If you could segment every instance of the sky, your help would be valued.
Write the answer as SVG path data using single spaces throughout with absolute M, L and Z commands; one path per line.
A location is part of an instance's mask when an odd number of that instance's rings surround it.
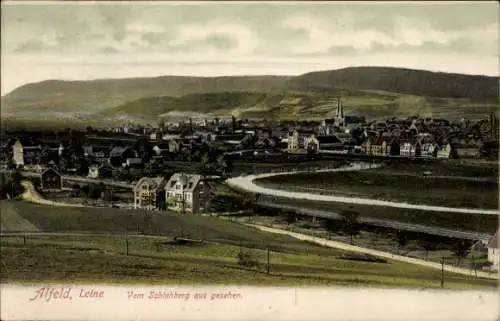
M 469 74 L 499 75 L 499 10 L 497 2 L 423 3 L 410 3 L 272 2 L 266 3 L 242 2 L 126 3 L 67 3 L 2 1 L 1 20 L 1 90 L 2 96 L 23 84 L 51 79 L 80 80 L 109 78 L 147 77 L 165 75 L 213 76 L 228 75 L 296 75 L 311 71 L 335 69 L 353 66 L 390 66 Z

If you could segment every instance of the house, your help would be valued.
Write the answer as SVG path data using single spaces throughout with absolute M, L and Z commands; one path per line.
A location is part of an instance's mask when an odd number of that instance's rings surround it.
M 183 144 L 181 140 L 179 139 L 170 139 L 168 142 L 168 149 L 169 153 L 173 153 L 174 154 L 178 153 L 182 150 Z
M 212 192 L 210 186 L 202 180 L 202 176 L 195 174 L 175 173 L 169 180 L 165 187 L 165 192 L 168 208 L 177 211 L 195 213 L 202 213 L 207 211 L 210 206 L 209 204 L 212 198 Z
M 362 150 L 363 153 L 368 155 L 385 156 L 390 155 L 390 143 L 388 144 L 385 138 L 381 137 L 368 137 L 363 143 L 361 146 Z
M 62 179 L 60 174 L 53 168 L 48 168 L 42 172 L 41 175 L 41 189 L 44 190 L 61 190 L 62 188 Z
M 498 237 L 499 231 L 497 231 L 493 237 L 491 237 L 489 241 L 487 246 L 488 250 L 488 262 L 492 263 L 492 269 L 498 270 L 500 266 L 500 250 L 498 241 Z
M 127 158 L 125 162 L 121 165 L 124 167 L 135 168 L 143 168 L 144 165 L 143 162 L 142 158 Z
M 319 150 L 339 150 L 344 149 L 344 143 L 341 138 L 336 135 L 330 135 L 328 136 L 323 136 L 317 137 L 317 139 L 319 146 Z
M 421 134 L 417 135 L 417 140 L 418 138 L 421 150 L 420 153 L 420 157 L 431 158 L 433 158 L 435 154 L 436 144 L 434 140 L 433 136 L 427 133 L 423 133 L 425 134 Z
M 301 147 L 300 144 L 300 136 L 298 131 L 296 130 L 295 130 L 289 134 L 287 142 L 287 147 L 288 151 L 293 151 L 298 149 Z
M 451 152 L 451 145 L 448 143 L 447 143 L 440 146 L 438 144 L 436 147 L 437 149 L 436 158 L 441 159 L 449 159 Z
M 122 164 L 126 162 L 127 159 L 132 158 L 137 158 L 137 154 L 133 149 L 125 147 L 114 147 L 110 152 L 109 158 L 109 162 L 112 166 L 117 167 L 122 166 Z
M 371 155 L 384 156 L 389 155 L 390 153 L 390 148 L 386 141 L 383 137 L 379 137 L 379 138 L 374 139 L 372 143 L 371 144 Z
M 458 145 L 456 146 L 455 147 L 456 155 L 460 158 L 479 158 L 481 154 L 481 150 L 479 147 L 463 145 Z
M 110 164 L 103 164 L 101 165 L 93 165 L 89 167 L 89 172 L 87 176 L 87 177 L 92 178 L 112 178 L 113 168 Z
M 154 153 L 157 155 L 155 156 L 162 156 L 169 153 L 169 144 L 167 143 L 159 143 L 152 148 Z
M 89 167 L 89 171 L 87 177 L 92 178 L 97 178 L 101 177 L 99 176 L 100 170 L 99 172 L 100 166 L 94 165 Z
M 318 139 L 313 133 L 312 135 L 306 138 L 305 142 L 304 147 L 308 152 L 317 153 L 319 152 L 320 148 L 320 144 Z
M 42 149 L 41 145 L 34 142 L 18 140 L 12 145 L 13 162 L 16 167 L 23 167 L 26 165 L 35 165 L 39 164 Z
M 388 146 L 388 154 L 392 156 L 399 156 L 400 154 L 400 147 L 401 147 L 399 138 L 397 137 L 393 137 Z
M 420 142 L 416 137 L 410 137 L 412 138 L 402 140 L 400 144 L 400 156 L 409 157 L 419 157 L 421 153 L 421 149 Z
M 274 147 L 276 143 L 274 140 L 274 139 L 267 137 L 260 136 L 255 144 L 256 149 L 257 148 L 272 148 Z
M 163 177 L 142 177 L 136 184 L 133 189 L 134 193 L 134 208 L 137 209 L 141 208 L 142 209 L 152 210 L 157 209 L 165 209 L 164 203 L 164 196 L 165 194 L 164 189 L 166 181 Z

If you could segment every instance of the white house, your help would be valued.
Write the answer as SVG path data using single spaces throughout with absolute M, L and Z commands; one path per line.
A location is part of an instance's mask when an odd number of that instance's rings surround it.
M 174 173 L 165 186 L 166 199 L 168 208 L 177 211 L 195 213 L 202 213 L 208 210 L 210 201 L 212 197 L 212 192 L 208 184 L 202 180 L 201 176 L 196 174 Z
M 99 171 L 100 167 L 98 166 L 91 166 L 90 165 L 89 170 L 87 177 L 92 178 L 99 178 Z
M 500 265 L 500 252 L 498 240 L 498 231 L 497 231 L 494 236 L 490 239 L 487 246 L 488 250 L 488 261 L 492 263 L 492 269 L 497 270 L 499 269 Z
M 451 146 L 449 143 L 439 147 L 438 146 L 437 157 L 439 159 L 447 159 L 450 157 L 451 151 Z

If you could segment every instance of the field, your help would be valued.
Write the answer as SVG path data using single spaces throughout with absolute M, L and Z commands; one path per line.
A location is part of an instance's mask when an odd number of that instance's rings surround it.
M 368 248 L 425 260 L 440 262 L 444 257 L 446 264 L 457 265 L 471 269 L 475 267 L 480 270 L 482 266 L 488 266 L 487 252 L 477 250 L 469 252 L 467 256 L 459 260 L 453 252 L 453 246 L 456 240 L 448 237 L 424 237 L 416 233 L 405 233 L 406 242 L 400 244 L 398 241 L 398 235 L 397 230 L 386 228 L 362 226 L 361 224 L 359 233 L 353 239 L 353 244 L 364 248 Z M 278 213 L 272 216 L 242 216 L 235 218 L 235 220 L 257 224 L 275 228 L 283 229 L 327 239 L 339 241 L 345 243 L 350 243 L 351 239 L 349 234 L 341 230 L 340 225 L 338 230 L 328 230 L 325 226 L 325 220 L 317 219 L 313 222 L 310 217 L 295 216 L 293 220 L 287 219 L 286 215 Z M 425 249 L 422 245 L 426 242 L 433 243 L 432 248 Z M 426 241 L 423 243 L 419 241 Z
M 1 237 L 2 262 L 1 267 L 2 278 L 8 282 L 60 281 L 73 282 L 193 284 L 310 285 L 327 285 L 429 287 L 440 287 L 440 271 L 398 262 L 380 260 L 299 241 L 290 237 L 262 232 L 239 223 L 211 217 L 195 216 L 182 216 L 170 213 L 152 214 L 151 221 L 145 220 L 144 212 L 107 209 L 48 207 L 21 202 L 2 202 L 2 231 L 7 230 L 15 222 L 27 220 L 43 232 L 50 231 L 60 234 L 30 234 L 5 236 Z M 470 277 L 445 273 L 445 287 L 450 288 L 494 287 L 497 282 Z M 240 252 L 246 253 L 254 264 L 250 266 L 237 263 Z M 175 236 L 202 240 L 211 242 L 180 242 Z M 267 274 L 267 251 L 268 247 L 270 262 Z M 4 211 L 9 211 L 10 215 L 4 216 Z
M 498 209 L 498 178 L 494 174 L 494 170 L 488 166 L 483 169 L 477 167 L 467 166 L 443 168 L 436 165 L 414 165 L 409 169 L 407 164 L 394 164 L 378 169 L 347 172 L 313 173 L 299 174 L 291 176 L 275 176 L 257 180 L 257 184 L 288 190 L 315 193 L 331 194 L 394 201 L 399 201 L 416 204 L 471 208 Z M 434 176 L 426 177 L 422 176 L 424 171 L 431 171 Z M 489 180 L 478 178 L 491 178 Z

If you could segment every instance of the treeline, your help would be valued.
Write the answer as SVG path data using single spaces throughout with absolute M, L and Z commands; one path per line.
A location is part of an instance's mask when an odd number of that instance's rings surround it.
M 4 200 L 5 199 L 15 199 L 24 192 L 24 188 L 21 183 L 22 178 L 20 173 L 17 171 L 10 173 L 1 173 L 0 178 L 0 199 Z
M 290 81 L 289 88 L 305 91 L 318 91 L 331 90 L 335 88 L 343 88 L 357 90 L 377 90 L 411 94 L 415 95 L 448 98 L 467 98 L 477 100 L 498 100 L 499 92 L 499 77 L 445 73 L 438 73 L 429 71 L 386 67 L 352 67 L 337 70 L 308 73 L 294 78 Z

